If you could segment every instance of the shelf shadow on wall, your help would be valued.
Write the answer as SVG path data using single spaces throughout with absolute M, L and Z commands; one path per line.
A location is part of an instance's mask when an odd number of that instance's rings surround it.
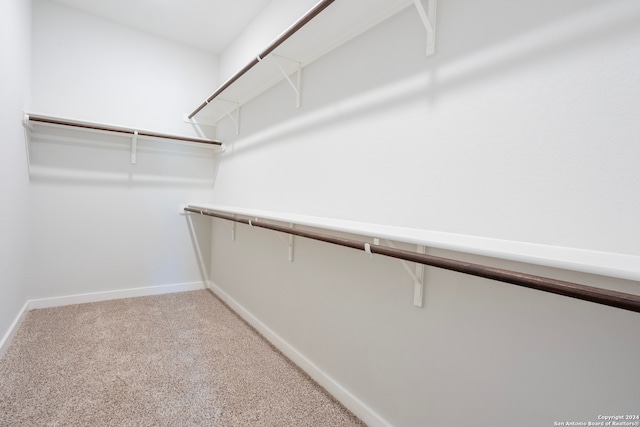
M 210 280 L 209 268 L 211 257 L 211 233 L 212 221 L 207 217 L 200 215 L 193 215 L 185 213 L 185 219 L 189 232 L 190 239 L 192 244 L 193 252 L 197 262 L 199 273 L 203 283 L 207 284 Z
M 242 107 L 242 120 L 239 137 L 235 137 L 235 126 L 227 120 L 221 120 L 218 131 L 229 147 L 224 157 L 236 155 L 247 149 L 261 148 L 322 126 L 416 102 L 434 106 L 453 91 L 511 74 L 550 59 L 561 58 L 569 52 L 607 42 L 631 31 L 637 31 L 640 12 L 631 2 L 571 1 L 559 3 L 546 0 L 546 5 L 539 2 L 526 4 L 495 0 L 489 3 L 447 2 L 439 7 L 436 55 L 424 58 L 424 30 L 411 7 L 306 67 L 303 74 L 302 107 L 296 110 L 293 95 L 285 80 Z M 499 17 L 495 16 L 494 10 L 506 11 Z M 457 21 L 448 20 L 450 13 L 456 16 Z
M 29 164 L 30 178 L 32 182 L 83 185 L 116 186 L 152 186 L 201 187 L 212 188 L 215 180 L 214 152 L 209 148 L 163 141 L 139 139 L 137 143 L 136 163 L 132 165 L 131 138 L 118 135 L 97 133 L 74 129 L 33 125 L 28 137 Z

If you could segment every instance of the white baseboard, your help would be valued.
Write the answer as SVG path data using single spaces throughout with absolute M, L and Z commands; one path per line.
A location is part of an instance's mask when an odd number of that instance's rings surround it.
M 193 282 L 189 283 L 155 286 L 125 289 L 121 290 L 98 292 L 57 297 L 27 300 L 16 318 L 0 341 L 0 358 L 4 354 L 26 315 L 28 311 L 35 309 L 49 308 L 68 305 L 102 301 L 116 299 L 172 293 L 204 289 L 208 288 L 204 282 Z
M 28 310 L 44 308 L 48 308 L 68 305 L 102 301 L 116 299 L 144 296 L 156 295 L 194 290 L 206 289 L 206 285 L 202 282 L 193 282 L 189 283 L 133 288 L 119 290 L 90 293 L 48 298 L 28 300 Z
M 11 325 L 8 330 L 2 338 L 0 342 L 0 358 L 2 357 L 8 348 L 12 340 L 19 328 L 26 315 L 29 310 L 29 302 L 27 301 L 24 305 Z
M 212 282 L 209 282 L 208 288 L 246 321 L 257 330 L 272 344 L 294 363 L 304 371 L 341 403 L 370 427 L 390 427 L 391 424 L 356 397 L 335 380 L 328 375 L 319 367 L 303 355 L 290 344 L 263 323 L 224 291 Z

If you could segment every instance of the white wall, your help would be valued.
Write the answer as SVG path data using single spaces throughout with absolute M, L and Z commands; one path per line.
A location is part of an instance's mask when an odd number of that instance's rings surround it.
M 296 109 L 287 83 L 278 85 L 242 108 L 240 137 L 228 120 L 221 121 L 218 136 L 232 145 L 219 162 L 213 200 L 218 204 L 339 218 L 640 256 L 639 144 L 640 124 L 634 117 L 640 109 L 640 25 L 640 6 L 631 0 L 606 1 L 527 2 L 451 0 L 438 4 L 437 55 L 424 58 L 424 30 L 412 7 L 304 69 L 303 107 Z M 428 268 L 425 309 L 412 308 L 412 282 L 397 262 L 297 238 L 294 263 L 286 261 L 286 249 L 274 233 L 241 227 L 232 242 L 227 223 L 215 220 L 213 233 L 212 281 L 284 339 L 394 425 L 553 425 L 553 421 L 597 421 L 598 414 L 637 413 L 640 349 L 639 314 Z M 640 293 L 639 283 L 456 254 L 452 256 L 583 283 Z
M 32 109 L 36 112 L 173 133 L 196 134 L 189 124 L 182 122 L 183 115 L 199 104 L 210 86 L 218 81 L 218 60 L 214 55 L 120 25 L 47 0 L 35 0 L 33 16 L 34 24 Z
M 26 245 L 29 229 L 25 213 L 28 207 L 28 180 L 26 154 L 23 129 L 21 123 L 23 109 L 28 106 L 30 79 L 31 3 L 27 1 L 19 0 L 10 0 L 3 3 L 0 15 L 0 141 L 2 148 L 0 159 L 0 341 L 3 337 L 25 303 L 28 292 L 24 278 L 24 268 L 26 257 Z
M 178 213 L 178 205 L 194 199 L 202 199 L 210 195 L 215 173 L 211 151 L 157 142 L 139 141 L 137 165 L 130 164 L 129 139 L 65 130 L 44 131 L 37 125 L 31 144 L 31 202 L 35 209 L 30 212 L 31 238 L 29 244 L 28 282 L 32 288 L 31 299 L 152 286 L 204 282 L 207 272 L 202 270 L 188 221 Z M 36 0 L 33 5 L 33 112 L 187 135 L 197 135 L 196 130 L 182 121 L 183 115 L 196 105 L 209 86 L 217 80 L 217 59 L 209 54 L 139 32 L 48 1 Z M 209 232 L 209 222 L 196 220 L 195 229 L 205 234 Z M 208 241 L 200 248 L 207 258 Z
M 317 4 L 318 0 L 299 0 L 294 2 L 283 0 L 272 0 L 252 21 L 250 25 L 240 35 L 225 51 L 220 58 L 220 77 L 221 83 L 226 80 L 251 61 L 272 42 L 302 16 Z
M 574 10 L 552 12 L 560 7 L 514 6 L 508 23 L 491 21 L 491 11 L 507 7 L 497 0 L 477 10 L 462 1 L 441 6 L 439 11 L 438 54 L 426 60 L 422 54 L 425 33 L 411 8 L 395 21 L 304 69 L 303 107 L 296 111 L 287 82 L 242 110 L 242 134 L 222 163 L 216 197 L 220 202 L 273 210 L 283 209 L 295 212 L 524 241 L 640 255 L 640 240 L 628 236 L 640 236 L 640 200 L 634 194 L 640 179 L 636 165 L 640 150 L 635 138 L 640 126 L 631 116 L 640 106 L 636 70 L 638 63 L 634 2 L 617 1 L 610 4 L 574 2 Z M 221 122 L 220 137 L 228 141 L 236 138 L 228 120 Z M 490 21 L 485 26 L 469 16 L 479 16 Z

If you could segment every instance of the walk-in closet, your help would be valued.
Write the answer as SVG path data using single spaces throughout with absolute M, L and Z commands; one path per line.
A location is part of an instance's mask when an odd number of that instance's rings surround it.
M 0 426 L 94 425 L 221 426 L 499 426 L 640 425 L 640 4 L 633 0 L 505 1 L 419 0 L 5 0 L 0 11 Z

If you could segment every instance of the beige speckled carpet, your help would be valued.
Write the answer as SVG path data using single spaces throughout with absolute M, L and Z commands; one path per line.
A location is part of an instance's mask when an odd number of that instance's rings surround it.
M 204 290 L 164 295 L 124 299 L 30 311 L 0 363 L 0 426 L 335 426 L 359 426 L 364 425 L 210 293 Z

